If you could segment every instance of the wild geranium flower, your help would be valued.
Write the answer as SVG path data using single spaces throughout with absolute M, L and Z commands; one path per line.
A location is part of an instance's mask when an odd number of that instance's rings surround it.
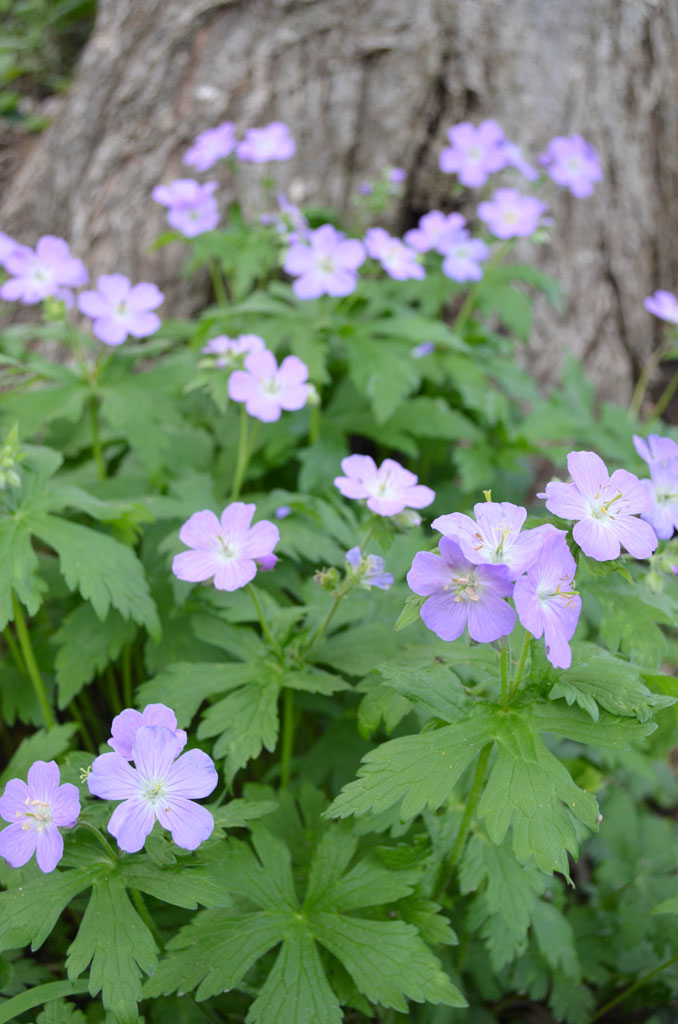
M 521 532 L 527 516 L 526 509 L 508 502 L 490 502 L 478 502 L 474 507 L 475 520 L 462 513 L 453 513 L 440 516 L 432 522 L 432 527 L 459 544 L 466 558 L 474 564 L 492 563 L 505 565 L 509 570 L 511 579 L 515 579 L 528 569 L 538 555 L 543 542 L 543 526 Z
M 294 156 L 296 148 L 295 142 L 290 134 L 288 125 L 283 122 L 275 121 L 263 127 L 256 127 L 248 129 L 244 139 L 237 145 L 236 154 L 238 159 L 245 162 L 266 163 L 270 161 L 285 161 Z
M 269 350 L 252 352 L 245 357 L 243 370 L 235 370 L 228 380 L 228 394 L 233 401 L 244 402 L 248 414 L 264 422 L 272 422 L 279 419 L 282 410 L 293 411 L 301 409 L 306 403 L 308 396 L 308 367 L 295 355 L 287 356 L 278 367 L 275 357 Z
M 637 518 L 638 514 L 649 511 L 649 499 L 641 481 L 628 471 L 619 468 L 610 476 L 603 460 L 595 452 L 579 451 L 568 454 L 568 467 L 573 483 L 548 482 L 544 493 L 537 496 L 546 499 L 546 506 L 553 514 L 576 522 L 573 531 L 574 539 L 586 555 L 600 561 L 618 558 L 622 546 L 635 558 L 643 559 L 649 557 L 657 547 L 657 538 L 650 524 Z
M 652 296 L 648 297 L 644 300 L 645 309 L 653 315 L 669 323 L 678 324 L 678 298 L 673 294 L 664 290 L 657 290 Z
M 94 760 L 87 782 L 91 793 L 103 799 L 124 801 L 114 810 L 107 827 L 123 851 L 133 853 L 141 849 L 156 820 L 171 832 L 173 841 L 183 849 L 194 850 L 211 835 L 215 821 L 209 811 L 194 801 L 211 793 L 217 784 L 218 776 L 212 760 L 205 752 L 195 749 L 180 755 L 184 743 L 172 730 L 159 725 L 144 726 L 136 732 L 132 749 L 133 766 L 120 753 L 105 753 Z
M 216 356 L 215 363 L 218 368 L 228 368 L 239 364 L 242 357 L 252 353 L 265 351 L 265 342 L 259 336 L 252 334 L 246 334 L 233 338 L 221 335 L 209 340 L 201 350 L 203 354 Z
M 539 224 L 540 218 L 547 208 L 547 204 L 532 196 L 524 196 L 513 189 L 503 188 L 496 191 L 491 201 L 480 202 L 477 209 L 479 218 L 485 222 L 490 230 L 496 237 L 504 239 L 528 236 L 534 233 Z
M 0 288 L 0 297 L 7 301 L 19 301 L 25 304 L 35 304 L 50 296 L 54 296 L 70 307 L 74 303 L 71 290 L 88 283 L 89 275 L 82 261 L 72 256 L 66 240 L 53 236 L 47 235 L 40 238 L 34 251 L 28 246 L 18 245 L 4 257 L 4 268 L 11 277 Z
M 422 216 L 419 220 L 418 227 L 407 231 L 404 236 L 404 242 L 419 253 L 435 250 L 444 255 L 458 238 L 463 235 L 466 223 L 466 219 L 458 213 L 445 214 L 438 210 L 432 210 Z
M 672 439 L 651 433 L 646 440 L 637 435 L 633 435 L 634 446 L 639 456 L 647 462 L 650 467 L 657 462 L 665 465 L 678 457 L 678 444 Z
M 346 553 L 346 561 L 349 566 L 349 574 L 352 580 L 363 587 L 368 588 L 373 586 L 386 591 L 393 585 L 394 579 L 392 574 L 384 571 L 384 558 L 371 554 L 363 555 L 360 546 L 355 546 Z
M 477 281 L 481 279 L 483 275 L 482 262 L 488 258 L 490 253 L 488 246 L 481 240 L 470 237 L 467 231 L 455 241 L 448 246 L 442 265 L 442 272 L 449 278 L 458 282 Z
M 379 468 L 370 456 L 356 454 L 344 458 L 341 463 L 341 468 L 346 475 L 335 478 L 334 484 L 345 497 L 356 499 L 366 499 L 367 507 L 376 514 L 384 516 L 393 516 L 403 512 L 405 508 L 421 509 L 433 503 L 435 492 L 426 486 L 418 484 L 418 476 L 403 468 L 396 460 L 385 459 Z
M 567 136 L 557 136 L 551 140 L 545 152 L 539 158 L 540 162 L 546 169 L 548 174 L 556 184 L 568 188 L 576 198 L 586 198 L 592 194 L 596 182 L 602 181 L 602 173 L 598 157 L 594 148 L 579 135 Z
M 400 167 L 394 167 L 389 169 L 388 174 L 389 183 L 396 185 L 403 184 L 407 176 L 405 169 Z
M 247 585 L 257 574 L 257 561 L 268 558 L 279 540 L 279 530 L 273 523 L 263 520 L 251 527 L 251 521 L 256 510 L 255 504 L 235 502 L 225 507 L 220 519 L 208 509 L 194 513 L 180 529 L 179 539 L 191 549 L 174 556 L 171 571 L 181 580 L 194 583 L 214 579 L 214 587 L 219 590 L 233 591 Z
M 397 280 L 416 279 L 420 280 L 425 278 L 425 269 L 419 261 L 418 254 L 399 239 L 391 236 L 383 228 L 375 227 L 367 231 L 364 238 L 365 248 L 370 257 L 380 262 L 383 268 L 390 277 Z
M 469 122 L 462 122 L 450 128 L 447 133 L 450 145 L 441 151 L 439 159 L 440 168 L 443 172 L 456 174 L 462 184 L 468 187 L 479 187 L 485 184 L 489 175 L 506 167 L 508 162 L 504 133 L 500 126 L 493 120 L 485 120 L 477 127 Z
M 581 599 L 574 587 L 576 564 L 566 542 L 566 533 L 548 525 L 542 528 L 543 543 L 539 555 L 527 572 L 516 581 L 513 597 L 520 622 L 536 639 L 544 635 L 547 658 L 554 667 L 566 669 L 571 665 L 571 653 L 569 642 L 574 634 L 581 610 Z
M 199 172 L 207 171 L 220 160 L 230 155 L 236 149 L 235 127 L 233 122 L 225 121 L 216 127 L 202 132 L 197 136 L 192 146 L 188 149 L 183 158 L 183 163 L 194 168 Z
M 80 811 L 80 803 L 77 787 L 69 783 L 60 784 L 60 771 L 55 761 L 46 762 L 38 759 L 29 769 L 26 783 L 17 778 L 9 780 L 0 801 L 0 814 L 5 821 L 11 823 L 0 834 L 0 856 L 5 858 L 11 867 L 22 867 L 35 853 L 39 869 L 46 874 L 53 871 L 63 854 L 63 840 L 58 828 L 70 828 L 75 825 Z
M 167 218 L 169 225 L 188 237 L 195 237 L 203 233 L 214 229 L 219 221 L 219 213 L 216 199 L 213 194 L 217 187 L 217 183 L 213 181 L 202 184 L 192 179 L 178 179 L 167 185 L 157 185 L 152 192 L 152 198 L 160 204 L 168 208 Z
M 155 284 L 143 282 L 133 286 L 128 278 L 120 273 L 99 276 L 96 290 L 87 290 L 78 295 L 78 309 L 93 321 L 92 330 L 96 337 L 109 346 L 117 346 L 123 343 L 129 335 L 140 338 L 153 334 L 161 325 L 160 318 L 152 311 L 164 302 L 164 295 Z
M 461 636 L 467 626 L 471 637 L 478 642 L 489 643 L 511 632 L 515 624 L 516 614 L 504 599 L 512 594 L 513 588 L 506 565 L 476 565 L 468 560 L 457 542 L 447 537 L 442 537 L 439 545 L 440 556 L 430 552 L 416 553 L 406 581 L 415 594 L 428 597 L 421 609 L 421 617 L 427 627 L 443 640 L 452 641 Z
M 187 741 L 187 735 L 185 731 L 177 728 L 177 720 L 174 711 L 161 703 L 147 705 L 142 712 L 129 708 L 124 710 L 113 719 L 111 730 L 112 735 L 107 742 L 114 750 L 128 761 L 133 759 L 133 746 L 138 730 L 144 726 L 162 726 L 174 732 L 181 745 L 180 750 L 184 747 Z
M 355 239 L 347 239 L 331 225 L 326 224 L 308 234 L 305 240 L 297 242 L 290 247 L 285 257 L 284 270 L 296 279 L 293 284 L 293 289 L 298 298 L 306 300 L 317 298 L 322 295 L 344 296 L 353 292 L 357 283 L 357 271 L 365 259 L 365 251 L 361 242 Z
M 678 527 L 678 457 L 667 460 L 655 460 L 650 463 L 650 479 L 642 479 L 640 482 L 644 488 L 649 501 L 648 508 L 641 514 L 641 518 L 651 525 L 658 538 L 666 540 L 671 538 Z

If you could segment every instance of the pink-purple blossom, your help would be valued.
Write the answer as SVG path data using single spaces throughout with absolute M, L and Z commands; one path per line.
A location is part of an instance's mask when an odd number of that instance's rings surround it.
M 654 434 L 649 434 L 646 440 L 637 435 L 633 435 L 634 446 L 639 456 L 651 466 L 657 462 L 665 464 L 678 457 L 678 443 L 669 438 Z
M 462 184 L 468 187 L 479 187 L 485 184 L 489 175 L 506 167 L 509 163 L 504 132 L 494 120 L 485 120 L 477 127 L 469 122 L 462 122 L 450 128 L 447 133 L 450 146 L 442 150 L 439 157 L 440 168 L 443 172 L 456 174 Z
M 248 414 L 264 422 L 272 422 L 279 419 L 282 410 L 291 411 L 299 410 L 306 404 L 308 397 L 308 368 L 296 355 L 287 356 L 278 367 L 275 357 L 268 349 L 260 352 L 250 352 L 244 359 L 244 369 L 233 371 L 228 382 L 228 394 L 233 401 L 244 402 Z
M 384 571 L 384 559 L 380 556 L 369 554 L 363 555 L 360 546 L 355 546 L 346 553 L 346 561 L 349 567 L 349 577 L 357 584 L 368 589 L 373 586 L 383 590 L 389 590 L 395 580 L 392 574 Z
M 171 571 L 181 580 L 194 583 L 213 579 L 215 588 L 219 590 L 233 591 L 245 586 L 256 576 L 258 560 L 268 559 L 279 540 L 279 530 L 273 523 L 263 520 L 252 526 L 251 522 L 256 509 L 255 503 L 233 502 L 226 507 L 219 518 L 209 509 L 194 513 L 180 529 L 179 538 L 190 550 L 182 552 L 174 557 Z
M 220 368 L 230 368 L 240 364 L 243 358 L 251 353 L 263 352 L 266 346 L 262 338 L 253 334 L 244 334 L 234 338 L 222 335 L 209 340 L 201 350 L 203 354 L 215 356 L 215 365 Z
M 410 354 L 414 358 L 423 358 L 431 354 L 435 351 L 435 344 L 429 341 L 425 341 L 413 347 Z
M 643 559 L 649 557 L 657 547 L 657 538 L 650 524 L 638 518 L 639 514 L 648 511 L 650 502 L 643 485 L 637 477 L 623 469 L 618 469 L 610 476 L 604 462 L 595 452 L 578 451 L 568 454 L 568 467 L 573 483 L 550 482 L 539 496 L 546 499 L 546 506 L 549 511 L 564 519 L 576 521 L 573 530 L 573 538 L 587 556 L 599 561 L 618 558 L 622 546 L 635 558 Z
M 432 527 L 459 544 L 465 557 L 474 564 L 501 564 L 509 568 L 510 579 L 515 579 L 529 568 L 537 557 L 543 543 L 544 527 L 523 531 L 527 513 L 525 508 L 508 502 L 488 502 L 477 503 L 474 507 L 475 521 L 470 517 L 457 512 L 440 516 L 432 521 Z
M 649 501 L 647 509 L 641 513 L 641 518 L 651 525 L 658 538 L 666 540 L 671 538 L 678 527 L 678 457 L 664 460 L 658 459 L 650 462 L 650 478 L 641 480 Z
M 556 136 L 551 140 L 545 152 L 538 158 L 553 181 L 560 186 L 568 188 L 572 194 L 578 198 L 586 198 L 592 194 L 596 182 L 602 181 L 602 172 L 597 154 L 594 148 L 579 135 L 567 136 Z
M 194 749 L 182 754 L 183 742 L 172 730 L 160 725 L 143 725 L 136 733 L 132 749 L 133 768 L 127 759 L 118 753 L 105 753 L 94 760 L 87 782 L 91 793 L 103 799 L 122 801 L 113 812 L 107 827 L 123 851 L 133 853 L 141 849 L 156 820 L 171 833 L 173 841 L 183 849 L 194 850 L 211 835 L 215 821 L 208 809 L 194 802 L 198 798 L 208 796 L 217 785 L 218 777 L 213 761 L 204 751 Z
M 365 248 L 370 258 L 378 260 L 388 275 L 394 279 L 399 280 L 415 279 L 422 280 L 425 276 L 425 270 L 419 259 L 419 254 L 399 239 L 391 236 L 384 228 L 374 227 L 366 232 L 364 240 Z
M 520 622 L 535 638 L 544 637 L 547 658 L 554 667 L 566 669 L 571 665 L 571 653 L 569 642 L 574 634 L 581 610 L 581 599 L 574 588 L 574 579 L 576 564 L 567 544 L 565 531 L 560 531 L 549 524 L 542 528 L 543 543 L 538 557 L 523 576 L 516 581 L 513 597 Z
M 418 227 L 407 231 L 404 236 L 404 242 L 417 252 L 422 253 L 434 250 L 444 255 L 449 249 L 460 237 L 464 237 L 466 219 L 459 213 L 445 214 L 438 210 L 431 210 L 420 218 Z
M 180 750 L 186 745 L 187 735 L 185 731 L 177 728 L 177 721 L 175 712 L 163 704 L 147 704 L 142 712 L 129 708 L 123 710 L 113 720 L 111 728 L 111 737 L 107 740 L 113 750 L 129 761 L 133 759 L 133 747 L 138 730 L 144 726 L 162 726 L 172 731 L 181 743 Z
M 102 275 L 98 278 L 96 290 L 82 291 L 78 297 L 78 309 L 93 321 L 92 330 L 96 337 L 109 346 L 117 346 L 123 343 L 129 335 L 140 338 L 153 334 L 161 325 L 160 318 L 153 312 L 164 300 L 164 295 L 155 284 L 143 282 L 133 286 L 128 278 L 121 274 Z
M 331 225 L 326 224 L 307 234 L 306 239 L 297 242 L 290 247 L 285 257 L 284 270 L 296 279 L 293 284 L 293 289 L 298 298 L 306 300 L 318 298 L 322 295 L 345 296 L 354 291 L 357 283 L 357 271 L 365 259 L 365 251 L 361 242 L 355 239 L 347 239 Z
M 216 127 L 205 130 L 197 136 L 192 146 L 188 149 L 183 158 L 183 163 L 194 168 L 199 172 L 207 171 L 220 160 L 230 155 L 236 149 L 235 127 L 233 122 L 225 121 Z
M 664 290 L 656 290 L 652 296 L 647 297 L 644 301 L 644 305 L 646 310 L 653 315 L 669 323 L 678 324 L 678 299 L 674 294 Z
M 277 121 L 262 127 L 249 128 L 244 138 L 237 146 L 236 153 L 238 159 L 245 162 L 264 163 L 271 161 L 285 161 L 294 156 L 296 148 L 295 142 L 290 133 L 288 125 L 283 122 Z
M 66 240 L 53 236 L 47 235 L 40 238 L 34 251 L 29 246 L 18 245 L 5 255 L 4 268 L 11 277 L 0 286 L 0 297 L 7 301 L 19 301 L 25 304 L 35 304 L 50 296 L 54 296 L 70 307 L 73 302 L 72 289 L 85 285 L 89 279 L 88 273 L 82 261 L 72 256 Z
M 490 256 L 490 250 L 483 240 L 472 238 L 465 230 L 458 239 L 451 243 L 446 251 L 441 268 L 444 275 L 457 282 L 476 281 L 481 279 L 483 275 L 482 263 Z
M 202 184 L 193 179 L 178 179 L 167 185 L 157 185 L 152 192 L 152 198 L 160 204 L 168 208 L 167 218 L 169 225 L 188 237 L 195 237 L 216 227 L 219 221 L 218 205 L 214 193 L 218 184 L 213 181 Z
M 0 834 L 0 857 L 4 857 L 11 867 L 22 867 L 35 853 L 39 869 L 46 874 L 53 871 L 63 854 L 63 839 L 58 828 L 72 828 L 76 822 L 81 809 L 77 787 L 69 783 L 60 784 L 60 771 L 55 761 L 46 762 L 39 759 L 33 763 L 28 772 L 27 783 L 17 777 L 8 781 L 0 801 L 0 816 L 9 824 Z
M 471 638 L 482 643 L 490 643 L 513 630 L 516 619 L 515 612 L 504 599 L 512 594 L 513 589 L 508 570 L 505 565 L 477 565 L 468 560 L 457 542 L 447 537 L 442 537 L 439 544 L 440 556 L 430 552 L 417 552 L 407 576 L 407 582 L 415 594 L 428 597 L 420 611 L 421 617 L 428 628 L 445 641 L 455 640 L 468 628 Z
M 340 464 L 345 476 L 335 477 L 334 484 L 344 496 L 353 499 L 366 499 L 367 508 L 379 516 L 393 516 L 403 512 L 406 508 L 421 509 L 431 504 L 435 497 L 435 492 L 426 486 L 418 484 L 418 477 L 392 459 L 385 459 L 378 468 L 371 456 L 355 454 L 344 458 Z
M 547 204 L 533 196 L 523 196 L 514 189 L 504 188 L 495 191 L 492 200 L 481 202 L 477 207 L 478 216 L 496 237 L 504 239 L 528 236 L 534 233 L 538 226 L 542 215 L 547 209 Z

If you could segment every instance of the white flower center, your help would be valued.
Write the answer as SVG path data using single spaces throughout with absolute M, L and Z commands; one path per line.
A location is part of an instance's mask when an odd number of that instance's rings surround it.
M 218 535 L 218 538 L 220 546 L 220 555 L 224 561 L 229 561 L 239 556 L 239 546 L 232 540 L 221 535 Z
M 444 590 L 449 592 L 454 589 L 455 593 L 454 601 L 457 603 L 462 602 L 478 602 L 480 599 L 480 594 L 478 590 L 478 573 L 474 570 L 470 569 L 465 575 L 459 576 L 452 575 L 450 583 L 445 585 Z
M 615 515 L 610 510 L 611 505 L 622 497 L 621 491 L 610 497 L 599 492 L 589 504 L 592 517 L 600 521 L 615 520 Z
M 141 788 L 141 795 L 142 799 L 155 808 L 159 804 L 165 802 L 167 794 L 164 780 L 150 779 L 145 779 Z
M 263 378 L 260 383 L 261 390 L 265 395 L 276 396 L 281 390 L 281 384 L 275 376 L 267 378 Z
M 17 818 L 25 818 L 21 826 L 23 830 L 28 831 L 33 830 L 41 833 L 50 824 L 52 819 L 51 808 L 49 803 L 27 797 L 25 803 L 28 808 L 25 812 L 17 811 L 16 814 Z

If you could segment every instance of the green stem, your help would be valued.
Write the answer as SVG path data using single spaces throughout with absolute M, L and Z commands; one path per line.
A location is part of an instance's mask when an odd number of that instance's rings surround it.
M 39 702 L 45 724 L 48 729 L 55 725 L 55 720 L 47 696 L 46 690 L 34 654 L 21 604 L 13 592 L 12 597 L 15 625 L 21 651 L 26 669 L 31 680 Z
M 92 451 L 96 467 L 98 477 L 101 481 L 106 479 L 106 468 L 99 434 L 98 415 L 98 400 L 97 396 L 93 394 L 90 398 L 89 403 L 90 421 L 92 437 Z
M 532 636 L 526 629 L 524 637 L 518 663 L 514 679 L 511 686 L 508 698 L 508 703 L 512 702 L 515 696 L 522 678 L 523 673 L 528 655 Z
M 667 349 L 667 344 L 664 342 L 658 347 L 644 366 L 634 390 L 628 410 L 628 415 L 636 418 L 638 417 L 652 377 L 656 369 Z
M 469 319 L 483 285 L 487 284 L 491 271 L 500 263 L 505 255 L 513 247 L 514 239 L 501 244 L 485 265 L 482 281 L 471 287 L 465 300 L 452 326 L 452 331 L 457 334 L 461 333 Z
M 509 656 L 509 652 L 508 643 L 501 648 L 500 659 L 502 707 L 506 710 L 509 701 L 508 682 Z
M 85 746 L 93 753 L 97 752 L 95 743 L 82 714 L 74 699 L 68 706 L 69 712 L 77 722 L 79 727 L 82 738 Z
M 211 277 L 213 289 L 216 298 L 219 305 L 224 306 L 228 306 L 228 298 L 225 283 L 221 274 L 220 269 L 215 260 L 209 261 L 209 269 Z
M 376 522 L 373 522 L 368 528 L 362 541 L 360 547 L 361 554 L 365 554 L 367 545 L 369 541 L 374 533 L 376 528 Z
M 113 865 L 118 861 L 118 855 L 111 845 L 99 830 L 99 829 L 87 822 L 80 819 L 77 823 L 76 828 L 84 829 L 94 835 L 102 846 L 106 851 Z
M 266 621 L 255 591 L 251 584 L 247 584 L 247 588 L 250 593 L 263 632 L 270 645 L 280 660 L 284 660 L 284 654 L 282 649 L 273 636 Z
M 441 865 L 437 884 L 433 896 L 436 901 L 445 892 L 463 851 L 473 818 L 480 800 L 485 774 L 493 743 L 489 742 L 481 751 L 479 755 L 465 810 L 454 845 L 448 858 L 444 859 Z
M 122 656 L 122 674 L 123 700 L 125 708 L 131 708 L 133 704 L 132 664 L 132 657 L 131 644 L 124 645 Z
M 320 407 L 317 403 L 311 406 L 310 416 L 309 439 L 310 445 L 314 444 L 318 441 L 320 434 Z
M 112 708 L 115 714 L 120 713 L 123 709 L 123 704 L 121 699 L 112 665 L 109 664 L 106 669 L 106 676 L 109 699 Z
M 662 415 L 675 393 L 678 387 L 678 372 L 672 376 L 672 377 L 651 412 L 651 416 L 658 418 Z
M 236 466 L 230 497 L 231 502 L 235 501 L 239 496 L 247 467 L 248 457 L 248 416 L 244 404 L 242 404 L 240 414 L 240 430 Z
M 678 961 L 678 954 L 664 962 L 642 977 L 636 980 L 631 986 L 608 1002 L 593 1015 L 589 1020 L 588 1024 L 592 1024 L 604 1016 L 612 1009 L 625 1000 L 632 994 L 654 977 L 670 966 Z
M 306 656 L 322 637 L 325 633 L 342 599 L 348 591 L 346 590 L 340 590 L 334 595 L 333 602 L 327 614 L 304 648 L 300 652 L 302 656 Z
M 20 654 L 18 646 L 9 626 L 9 624 L 4 631 L 4 636 L 13 659 L 18 670 L 23 674 L 25 671 L 25 667 Z
M 161 936 L 150 914 L 140 891 L 135 888 L 130 888 L 129 891 L 138 913 L 141 918 L 153 937 L 156 944 L 161 950 L 165 947 Z
M 8 1024 L 26 1012 L 54 1000 L 82 995 L 88 991 L 89 982 L 86 978 L 82 980 L 50 982 L 33 987 L 3 1002 L 0 1006 L 0 1024 Z
M 289 787 L 290 773 L 290 768 L 294 746 L 295 724 L 294 691 L 288 687 L 283 690 L 283 722 L 281 752 L 281 786 L 285 789 Z

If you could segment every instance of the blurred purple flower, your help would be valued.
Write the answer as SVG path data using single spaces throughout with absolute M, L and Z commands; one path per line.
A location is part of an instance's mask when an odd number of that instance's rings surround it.
M 282 410 L 293 411 L 299 410 L 306 404 L 308 397 L 308 368 L 296 355 L 287 356 L 278 367 L 275 357 L 269 350 L 252 352 L 245 357 L 243 370 L 235 370 L 228 380 L 228 394 L 233 401 L 244 402 L 248 414 L 264 422 L 272 422 L 279 419 Z
M 470 237 L 468 232 L 464 231 L 463 236 L 449 246 L 445 254 L 441 268 L 444 275 L 457 282 L 476 281 L 480 280 L 483 275 L 482 263 L 491 255 L 488 246 L 481 240 Z
M 366 499 L 367 507 L 376 514 L 384 516 L 392 516 L 402 512 L 407 507 L 417 509 L 426 507 L 434 501 L 435 493 L 430 488 L 418 484 L 418 477 L 391 459 L 384 460 L 378 469 L 371 456 L 355 455 L 344 458 L 341 463 L 341 468 L 346 475 L 335 478 L 334 484 L 345 497 L 353 499 Z
M 526 161 L 519 147 L 507 140 L 505 146 L 507 165 L 516 168 L 528 181 L 536 181 L 539 176 L 539 172 Z
M 60 784 L 60 771 L 55 761 L 46 762 L 39 759 L 33 763 L 28 772 L 27 784 L 16 777 L 8 781 L 0 801 L 0 816 L 10 824 L 0 834 L 0 856 L 5 858 L 11 867 L 22 867 L 35 853 L 39 869 L 46 874 L 53 871 L 63 854 L 63 840 L 58 828 L 70 828 L 74 826 L 80 812 L 80 803 L 77 787 L 71 783 Z
M 532 196 L 523 196 L 514 189 L 503 188 L 496 191 L 491 201 L 480 202 L 477 210 L 479 218 L 486 223 L 490 230 L 496 237 L 505 239 L 532 235 L 539 224 L 540 218 L 547 208 L 547 204 Z
M 404 242 L 419 253 L 423 253 L 434 250 L 444 255 L 459 238 L 468 234 L 465 230 L 466 220 L 460 213 L 445 214 L 438 210 L 432 210 L 421 217 L 417 228 L 407 231 L 404 236 Z
M 258 335 L 247 334 L 232 338 L 221 335 L 209 340 L 201 350 L 203 354 L 216 356 L 215 363 L 218 368 L 229 368 L 239 364 L 242 357 L 254 352 L 263 352 L 266 346 L 264 341 Z
M 160 318 L 152 311 L 164 302 L 164 294 L 153 284 L 144 282 L 133 286 L 128 278 L 121 274 L 101 275 L 97 281 L 97 290 L 82 291 L 78 297 L 78 309 L 93 321 L 92 330 L 96 337 L 109 346 L 117 346 L 123 343 L 129 335 L 140 338 L 153 334 L 161 325 Z
M 276 508 L 274 512 L 274 517 L 277 519 L 282 519 L 286 518 L 290 515 L 292 510 L 289 506 L 283 505 Z
M 115 837 L 122 851 L 133 853 L 141 849 L 156 820 L 171 832 L 173 841 L 183 849 L 194 850 L 212 834 L 215 820 L 207 809 L 194 802 L 196 798 L 208 796 L 217 785 L 218 777 L 213 761 L 204 751 L 194 749 L 178 756 L 184 744 L 172 730 L 159 725 L 141 726 L 136 734 L 132 751 L 135 768 L 119 753 L 106 753 L 95 758 L 87 780 L 90 793 L 103 799 L 124 801 L 113 811 L 107 830 Z
M 238 159 L 245 162 L 264 163 L 271 161 L 285 161 L 294 156 L 296 148 L 294 139 L 290 135 L 288 125 L 283 122 L 275 121 L 263 127 L 248 128 L 244 139 L 237 145 L 236 154 Z
M 187 741 L 187 735 L 185 731 L 177 728 L 177 720 L 174 711 L 163 704 L 147 704 L 143 712 L 129 708 L 122 711 L 113 719 L 111 730 L 112 735 L 107 741 L 114 751 L 129 761 L 133 759 L 133 748 L 136 735 L 139 729 L 144 726 L 162 726 L 174 732 L 181 745 L 179 749 L 183 749 Z
M 306 300 L 317 298 L 324 294 L 335 296 L 344 296 L 353 292 L 357 283 L 357 270 L 366 258 L 362 243 L 354 239 L 347 239 L 330 224 L 325 224 L 308 234 L 307 239 L 293 244 L 285 255 L 284 270 L 296 279 L 293 284 L 293 289 L 298 298 Z
M 427 342 L 423 342 L 412 348 L 410 355 L 414 358 L 422 358 L 433 353 L 435 349 L 435 343 L 428 341 Z
M 466 559 L 458 543 L 446 537 L 440 539 L 440 556 L 427 552 L 417 552 L 407 576 L 407 582 L 415 594 L 428 597 L 421 609 L 421 617 L 427 627 L 443 640 L 452 641 L 461 636 L 467 626 L 471 637 L 478 642 L 489 643 L 512 631 L 516 620 L 515 611 L 503 600 L 514 591 L 505 565 L 476 565 Z
M 388 179 L 393 184 L 402 184 L 406 179 L 407 175 L 404 168 L 394 167 L 388 171 Z
M 678 324 L 678 298 L 673 294 L 664 290 L 657 290 L 652 296 L 648 297 L 644 300 L 645 309 L 650 313 L 663 320 L 674 324 Z
M 459 544 L 465 557 L 474 564 L 503 564 L 509 569 L 510 579 L 515 579 L 528 569 L 538 555 L 543 542 L 543 526 L 521 532 L 527 515 L 526 509 L 508 502 L 490 502 L 478 502 L 474 507 L 475 521 L 467 515 L 457 512 L 440 516 L 432 521 L 432 527 Z
M 441 151 L 439 159 L 440 168 L 443 172 L 457 174 L 460 182 L 467 187 L 478 187 L 484 185 L 489 175 L 506 167 L 509 162 L 504 134 L 500 126 L 493 120 L 485 120 L 477 128 L 469 122 L 462 122 L 450 128 L 447 134 L 451 145 Z
M 363 587 L 368 588 L 373 586 L 383 590 L 388 590 L 393 585 L 394 579 L 392 574 L 384 571 L 384 558 L 371 554 L 363 555 L 360 546 L 355 546 L 346 553 L 346 561 L 349 566 L 349 575 L 354 582 Z
M 191 238 L 214 229 L 219 221 L 219 213 L 216 199 L 213 194 L 217 187 L 217 183 L 213 181 L 202 184 L 193 179 L 178 179 L 167 185 L 157 185 L 152 192 L 152 198 L 160 204 L 168 208 L 167 220 L 170 226 Z
M 633 435 L 634 446 L 639 456 L 651 466 L 657 462 L 665 464 L 678 457 L 678 444 L 672 439 L 651 433 L 646 440 L 637 435 Z
M 279 529 L 269 521 L 263 520 L 251 526 L 251 521 L 256 509 L 255 504 L 235 502 L 225 507 L 220 519 L 211 511 L 205 510 L 194 513 L 180 529 L 179 539 L 191 549 L 174 556 L 171 571 L 181 580 L 189 582 L 201 582 L 214 578 L 214 587 L 219 590 L 234 591 L 246 585 L 255 577 L 257 569 L 256 560 L 268 557 L 279 540 Z
M 72 289 L 86 284 L 90 278 L 82 260 L 72 257 L 66 240 L 50 235 L 40 237 L 34 252 L 29 246 L 18 245 L 4 257 L 4 267 L 10 277 L 0 288 L 0 297 L 7 301 L 19 301 L 25 304 L 36 304 L 50 295 L 60 299 L 69 307 L 73 304 Z
M 183 158 L 183 163 L 194 168 L 200 173 L 209 170 L 217 161 L 230 155 L 236 147 L 235 128 L 233 122 L 225 121 L 216 127 L 202 132 L 197 136 L 192 146 L 188 149 Z
M 594 184 L 602 180 L 602 173 L 596 150 L 579 135 L 574 135 L 569 137 L 557 136 L 551 140 L 545 152 L 539 158 L 540 162 L 546 169 L 548 174 L 555 183 L 569 189 L 573 195 L 579 198 L 585 198 L 591 195 L 594 189 Z
M 418 258 L 418 254 L 399 239 L 391 236 L 383 228 L 375 227 L 367 231 L 364 239 L 365 247 L 370 258 L 378 260 L 388 275 L 396 280 L 417 279 L 422 280 L 425 276 L 425 270 Z
M 17 250 L 23 248 L 18 242 L 4 232 L 0 231 L 0 266 L 4 267 L 7 257 Z
M 671 538 L 678 527 L 678 457 L 667 460 L 655 460 L 650 463 L 650 479 L 644 479 L 640 481 L 646 492 L 649 502 L 648 508 L 641 514 L 641 518 L 652 526 L 658 538 L 665 540 Z

